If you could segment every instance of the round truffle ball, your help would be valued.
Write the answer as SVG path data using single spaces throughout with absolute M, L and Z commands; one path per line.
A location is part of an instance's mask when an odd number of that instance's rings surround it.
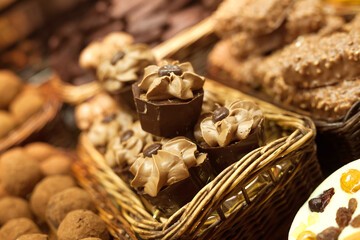
M 16 121 L 14 118 L 9 112 L 0 110 L 0 127 L 1 125 L 0 132 L 0 139 L 5 137 L 15 128 L 17 124 L 16 125 Z
M 1 199 L 0 200 L 0 225 L 4 224 L 8 221 L 12 219 L 21 218 L 27 218 L 32 219 L 32 214 L 28 202 L 22 198 L 12 197 L 8 196 L 10 197 L 5 197 Z
M 69 188 L 52 196 L 47 206 L 46 211 L 46 218 L 48 223 L 53 229 L 57 229 L 62 221 L 66 216 L 69 212 L 80 209 L 84 209 L 89 210 L 95 212 L 96 210 L 95 206 L 92 200 L 90 195 L 84 190 L 80 188 L 74 187 L 76 188 Z
M 67 240 L 80 239 L 90 237 L 94 237 L 99 238 L 103 240 L 107 240 L 110 239 L 108 231 L 107 231 L 105 222 L 98 216 L 92 212 L 88 210 L 75 210 L 66 215 L 65 219 L 61 223 L 57 232 L 58 236 L 58 240 Z
M 18 219 L 13 219 L 9 221 L 4 225 L 2 227 L 0 230 L 0 240 L 15 240 L 19 237 L 25 234 L 36 233 L 41 233 L 37 225 L 31 220 L 27 218 L 16 218 Z
M 49 240 L 49 239 L 48 235 L 43 234 L 39 234 L 35 233 L 36 234 L 27 234 L 23 235 L 20 237 L 15 240 Z
M 66 156 L 62 154 L 58 154 L 50 157 L 42 162 L 41 162 L 40 166 L 43 174 L 46 176 L 61 174 L 70 174 L 71 170 L 71 160 Z
M 23 91 L 10 103 L 9 109 L 10 111 L 18 122 L 19 123 L 23 123 L 35 113 L 40 111 L 40 110 L 43 106 L 45 102 L 45 100 L 42 94 L 36 89 L 27 89 Z
M 1 78 L 0 85 L 0 108 L 6 108 L 19 92 L 21 90 L 22 84 L 21 79 L 16 75 L 12 72 L 7 70 L 0 70 L 0 80 Z
M 39 161 L 42 161 L 52 156 L 53 155 L 57 154 L 57 149 L 50 145 L 46 143 L 42 142 L 35 142 L 33 143 L 27 144 L 24 148 L 25 152 L 30 156 L 34 158 Z
M 16 148 L 3 154 L 0 159 L 1 163 L 1 168 L 0 166 L 1 174 L 1 178 L 2 184 L 5 190 L 11 195 L 23 197 L 32 192 L 35 185 L 39 182 L 42 177 L 42 175 L 39 164 L 37 161 L 25 154 L 25 152 L 20 148 Z
M 73 178 L 69 176 L 63 175 L 55 175 L 44 178 L 39 184 L 37 184 L 31 196 L 30 201 L 30 205 L 33 212 L 37 217 L 41 221 L 45 221 L 45 215 L 46 207 L 51 197 L 56 194 L 68 188 L 75 186 L 75 182 Z

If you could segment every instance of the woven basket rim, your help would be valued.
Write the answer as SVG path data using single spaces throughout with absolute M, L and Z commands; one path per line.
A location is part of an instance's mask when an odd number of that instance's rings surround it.
M 31 116 L 28 120 L 18 127 L 13 131 L 6 137 L 0 140 L 0 153 L 6 150 L 15 145 L 17 145 L 24 141 L 34 133 L 40 130 L 49 122 L 54 119 L 56 115 L 62 104 L 62 103 L 49 82 L 46 82 L 37 87 L 45 97 L 45 103 L 40 111 Z

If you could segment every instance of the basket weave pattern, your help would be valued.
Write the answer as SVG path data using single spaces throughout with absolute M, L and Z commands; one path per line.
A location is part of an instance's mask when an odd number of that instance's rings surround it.
M 223 239 L 227 238 L 232 239 L 238 238 L 245 239 L 275 239 L 284 237 L 293 216 L 290 209 L 298 209 L 322 178 L 318 163 L 315 154 L 314 140 L 315 136 L 314 125 L 308 118 L 285 112 L 269 104 L 256 100 L 264 112 L 269 136 L 276 140 L 268 142 L 265 146 L 259 148 L 249 153 L 237 162 L 227 168 L 196 195 L 193 200 L 179 210 L 168 219 L 162 218 L 158 219 L 155 212 L 154 216 L 145 209 L 141 200 L 106 164 L 103 156 L 91 145 L 85 133 L 81 135 L 78 152 L 82 160 L 75 168 L 75 172 L 81 184 L 93 194 L 98 203 L 100 214 L 109 225 L 110 230 L 113 235 L 120 239 Z M 208 81 L 205 88 L 219 96 L 221 102 L 224 97 L 232 99 L 254 99 L 236 91 Z M 280 130 L 275 137 L 272 132 L 275 128 Z

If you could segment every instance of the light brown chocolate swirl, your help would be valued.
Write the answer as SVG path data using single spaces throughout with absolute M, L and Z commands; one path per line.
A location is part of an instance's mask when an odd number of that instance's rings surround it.
M 141 126 L 139 121 L 136 121 L 131 127 L 123 131 L 109 142 L 105 156 L 106 161 L 109 166 L 112 167 L 118 166 L 122 168 L 126 166 L 131 166 L 135 161 L 137 157 L 143 150 L 146 146 L 153 143 L 154 137 L 150 134 L 142 130 Z
M 129 170 L 135 175 L 135 176 L 130 185 L 136 188 L 143 187 L 145 193 L 153 197 L 157 196 L 162 187 L 170 185 L 185 179 L 190 176 L 188 169 L 194 166 L 198 166 L 203 163 L 207 155 L 202 153 L 198 154 L 196 144 L 183 137 L 178 137 L 171 139 L 163 139 L 161 142 L 161 149 L 150 156 L 145 156 L 141 153 Z
M 217 110 L 203 115 L 198 123 L 195 127 L 194 133 L 195 137 L 198 142 L 205 142 L 208 146 L 213 147 L 219 146 L 222 147 L 226 146 L 233 142 L 242 140 L 247 138 L 250 133 L 253 129 L 257 128 L 260 122 L 263 118 L 263 114 L 260 108 L 252 101 L 246 101 L 238 100 L 217 109 L 222 111 L 224 107 L 228 110 L 227 114 L 219 117 L 215 116 Z
M 178 61 L 170 62 L 165 61 L 159 66 L 155 65 L 151 65 L 145 68 L 144 74 L 144 78 L 138 86 L 143 90 L 146 91 L 144 98 L 150 100 L 162 100 L 171 99 L 175 98 L 185 100 L 190 99 L 194 97 L 193 91 L 200 90 L 204 84 L 205 78 L 195 73 L 191 63 L 187 62 L 183 63 L 179 63 Z M 166 66 L 174 66 L 178 69 L 178 73 L 170 72 L 169 71 L 168 75 L 163 75 L 159 72 Z
M 116 51 L 112 56 L 104 61 L 98 66 L 97 70 L 97 74 L 98 78 L 102 85 L 104 89 L 110 92 L 115 92 L 119 90 L 125 86 L 130 84 L 138 80 L 143 73 L 144 68 L 149 65 L 154 64 L 155 58 L 150 49 L 147 45 L 143 44 L 135 44 L 133 45 L 125 46 L 120 50 Z
M 93 145 L 97 147 L 101 146 L 103 147 L 107 145 L 109 141 L 117 135 L 120 131 L 129 127 L 133 122 L 133 118 L 127 114 L 122 112 L 118 112 L 118 113 L 105 116 L 104 118 L 96 119 L 94 123 L 90 128 L 88 132 L 88 137 L 90 141 Z

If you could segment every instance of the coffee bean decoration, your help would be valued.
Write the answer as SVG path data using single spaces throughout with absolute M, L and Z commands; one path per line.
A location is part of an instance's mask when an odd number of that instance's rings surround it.
M 212 117 L 212 121 L 215 123 L 224 119 L 225 118 L 229 115 L 229 110 L 225 107 L 221 107 L 217 109 L 213 112 Z
M 132 130 L 125 130 L 127 131 L 123 132 L 120 139 L 121 143 L 125 142 L 126 141 L 134 135 L 134 131 Z
M 110 123 L 112 121 L 116 118 L 116 114 L 112 114 L 105 116 L 102 121 L 102 123 Z
M 152 144 L 146 148 L 143 152 L 143 156 L 146 157 L 150 157 L 154 154 L 157 154 L 158 150 L 161 150 L 162 146 L 163 145 L 159 143 L 156 143 Z
M 173 74 L 180 76 L 182 73 L 182 71 L 180 67 L 176 65 L 166 65 L 164 66 L 159 68 L 158 72 L 158 76 L 161 77 L 166 76 L 170 76 L 171 73 L 175 73 Z
M 120 52 L 115 53 L 112 58 L 111 60 L 111 64 L 114 65 L 125 56 L 125 53 L 122 51 L 118 51 Z

